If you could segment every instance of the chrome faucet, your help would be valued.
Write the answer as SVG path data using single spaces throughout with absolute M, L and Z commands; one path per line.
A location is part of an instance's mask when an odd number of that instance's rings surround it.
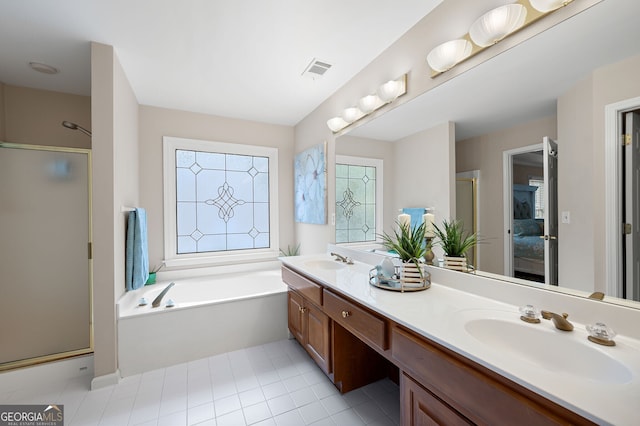
M 340 261 L 342 262 L 350 265 L 353 264 L 353 260 L 351 258 L 342 256 L 342 255 L 335 253 L 332 252 L 331 255 L 336 257 L 335 261 Z
M 540 313 L 544 319 L 551 320 L 556 328 L 560 330 L 567 331 L 572 331 L 574 327 L 566 318 L 568 317 L 568 314 L 564 313 L 561 315 L 548 311 L 542 310 Z
M 161 293 L 153 300 L 152 305 L 153 308 L 159 307 L 163 298 L 166 294 L 175 284 L 174 282 L 171 282 L 167 287 L 163 289 Z

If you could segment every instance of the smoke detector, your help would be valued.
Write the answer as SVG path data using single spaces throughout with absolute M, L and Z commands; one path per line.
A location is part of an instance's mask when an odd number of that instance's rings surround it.
M 310 78 L 314 80 L 321 78 L 332 65 L 326 62 L 318 60 L 314 58 L 305 69 L 302 74 L 302 76 Z
M 29 62 L 29 67 L 35 71 L 46 74 L 55 74 L 59 73 L 59 69 L 58 69 L 54 67 L 43 63 L 35 62 Z

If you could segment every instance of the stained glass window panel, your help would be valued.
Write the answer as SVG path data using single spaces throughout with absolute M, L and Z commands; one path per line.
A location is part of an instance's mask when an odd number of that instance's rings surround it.
M 176 211 L 177 253 L 182 254 L 265 248 L 270 247 L 269 210 L 269 159 L 266 157 L 185 150 L 176 150 Z
M 349 164 L 336 164 L 336 243 L 345 243 L 376 241 L 376 168 L 371 166 L 365 166 Z

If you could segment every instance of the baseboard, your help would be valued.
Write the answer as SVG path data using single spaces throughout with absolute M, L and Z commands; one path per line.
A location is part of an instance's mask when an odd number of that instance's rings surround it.
M 94 377 L 91 382 L 91 390 L 94 390 L 106 387 L 112 385 L 118 384 L 120 379 L 120 374 L 118 369 L 116 372 L 110 374 Z

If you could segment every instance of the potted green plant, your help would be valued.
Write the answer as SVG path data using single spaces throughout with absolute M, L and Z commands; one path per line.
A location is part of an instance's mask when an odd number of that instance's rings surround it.
M 397 222 L 398 230 L 394 230 L 393 236 L 386 233 L 381 234 L 383 246 L 388 250 L 396 252 L 400 258 L 403 264 L 400 278 L 407 282 L 423 281 L 424 276 L 422 259 L 425 252 L 424 240 L 425 224 L 424 222 L 411 228 L 410 225 L 404 225 Z
M 292 247 L 288 244 L 286 250 L 281 249 L 279 250 L 282 256 L 298 256 L 299 254 L 300 248 L 300 244 L 296 245 L 298 246 Z
M 149 276 L 145 284 L 146 285 L 155 284 L 156 282 L 156 275 L 159 270 L 164 266 L 164 262 L 163 262 L 159 265 L 157 265 L 150 269 L 149 274 Z
M 478 235 L 474 233 L 469 234 L 464 231 L 464 227 L 462 222 L 458 220 L 454 220 L 448 221 L 444 220 L 441 228 L 435 225 L 434 230 L 436 237 L 436 244 L 440 246 L 445 253 L 444 262 L 446 268 L 467 272 L 468 268 L 466 256 L 466 252 L 478 243 Z

